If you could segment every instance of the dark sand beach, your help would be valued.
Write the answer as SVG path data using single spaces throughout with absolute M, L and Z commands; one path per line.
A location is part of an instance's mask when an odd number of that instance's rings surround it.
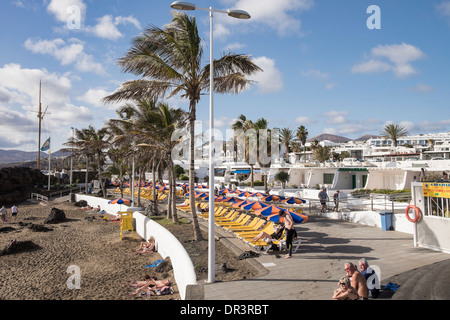
M 86 210 L 81 210 L 69 202 L 53 201 L 46 205 L 27 202 L 19 204 L 19 213 L 15 221 L 11 221 L 0 227 L 0 250 L 4 250 L 11 240 L 17 240 L 13 250 L 0 256 L 0 300 L 141 300 L 147 298 L 131 296 L 127 281 L 144 280 L 145 274 L 156 276 L 158 280 L 169 279 L 173 281 L 174 294 L 158 296 L 151 296 L 149 300 L 159 300 L 180 299 L 179 291 L 173 277 L 173 272 L 169 262 L 169 268 L 149 268 L 145 267 L 162 258 L 158 253 L 150 253 L 139 255 L 132 251 L 138 248 L 142 240 L 136 233 L 134 240 L 130 231 L 125 231 L 123 240 L 120 239 L 120 228 L 119 223 L 104 220 L 100 214 L 87 214 Z M 192 241 L 192 224 L 186 223 L 167 227 L 186 248 L 194 263 L 199 283 L 207 278 L 207 241 Z M 220 242 L 216 240 L 216 266 L 226 264 L 228 270 L 225 272 L 217 271 L 216 281 L 229 281 L 246 278 L 251 278 L 259 273 L 246 261 L 240 259 Z M 67 221 L 54 224 L 43 224 L 53 207 L 64 211 Z M 76 285 L 73 270 L 80 270 L 80 289 L 72 288 Z
M 145 274 L 154 275 L 160 280 L 169 278 L 173 280 L 173 271 L 158 273 L 152 268 L 144 267 L 161 258 L 158 253 L 147 253 L 139 256 L 133 250 L 138 248 L 142 240 L 136 233 L 134 241 L 130 231 L 125 231 L 123 240 L 120 239 L 120 223 L 103 220 L 100 214 L 88 214 L 67 202 L 50 203 L 46 205 L 40 204 L 23 203 L 19 205 L 19 213 L 15 222 L 11 221 L 0 227 L 0 250 L 4 250 L 11 240 L 17 240 L 10 253 L 0 255 L 0 300 L 101 300 L 105 299 L 132 300 L 144 298 L 131 295 L 126 281 L 143 280 Z M 53 224 L 43 224 L 53 207 L 63 210 L 68 221 Z M 174 283 L 174 293 L 170 295 L 149 297 L 151 299 L 180 299 L 177 287 Z M 77 283 L 74 276 L 77 267 L 81 275 L 80 289 L 73 288 Z

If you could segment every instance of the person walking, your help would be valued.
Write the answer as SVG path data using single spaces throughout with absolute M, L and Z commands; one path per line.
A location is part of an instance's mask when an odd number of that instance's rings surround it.
M 11 221 L 15 221 L 18 213 L 18 207 L 14 204 L 11 208 Z
M 319 192 L 318 197 L 320 201 L 321 207 L 321 211 L 322 213 L 327 211 L 327 202 L 329 199 L 326 188 L 321 188 L 323 189 Z
M 334 193 L 333 198 L 333 200 L 335 205 L 333 210 L 337 212 L 339 211 L 339 199 L 340 191 L 338 190 Z
M 283 217 L 285 222 L 285 227 L 284 227 L 286 234 L 286 246 L 288 250 L 288 254 L 285 257 L 285 259 L 288 259 L 292 257 L 292 243 L 293 239 L 296 235 L 296 232 L 293 225 L 294 223 L 292 217 L 283 210 L 279 212 L 279 217 Z
M 2 224 L 3 225 L 6 221 L 7 223 L 7 211 L 3 204 L 0 210 L 0 220 Z

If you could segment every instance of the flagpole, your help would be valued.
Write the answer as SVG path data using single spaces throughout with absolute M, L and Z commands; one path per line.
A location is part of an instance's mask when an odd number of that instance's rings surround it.
M 49 149 L 48 155 L 49 153 L 48 166 L 48 189 L 50 192 L 50 176 L 51 164 L 50 160 L 51 162 L 50 158 L 51 160 L 51 149 Z

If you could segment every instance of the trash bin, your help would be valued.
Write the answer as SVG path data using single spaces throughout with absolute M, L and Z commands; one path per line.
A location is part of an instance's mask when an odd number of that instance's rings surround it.
M 392 224 L 393 218 L 393 213 L 391 212 L 380 212 L 381 220 L 382 230 L 386 231 L 393 230 L 393 222 Z

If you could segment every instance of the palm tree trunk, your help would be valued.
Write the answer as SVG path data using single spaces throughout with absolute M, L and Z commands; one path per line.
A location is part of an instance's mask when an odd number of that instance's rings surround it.
M 152 179 L 153 185 L 152 192 L 154 204 L 154 214 L 157 215 L 158 215 L 158 210 L 157 201 L 155 200 L 156 192 L 155 190 L 156 186 L 156 155 L 153 156 L 152 165 Z
M 190 125 L 190 149 L 189 184 L 189 196 L 190 210 L 192 214 L 193 224 L 194 240 L 197 241 L 203 240 L 198 221 L 198 219 L 195 208 L 195 199 L 194 195 L 195 189 L 194 190 L 195 182 L 194 184 L 195 166 L 195 133 L 194 131 L 195 127 L 196 111 L 196 107 L 195 102 L 191 101 L 190 106 L 189 127 Z
M 86 160 L 86 165 L 85 182 L 85 194 L 88 194 L 88 174 L 89 162 L 89 158 L 87 155 Z
M 176 208 L 176 182 L 174 168 L 173 162 L 171 158 L 170 154 L 168 155 L 169 173 L 169 195 L 168 208 L 169 206 L 172 213 L 172 218 L 173 222 L 178 222 L 178 218 Z

